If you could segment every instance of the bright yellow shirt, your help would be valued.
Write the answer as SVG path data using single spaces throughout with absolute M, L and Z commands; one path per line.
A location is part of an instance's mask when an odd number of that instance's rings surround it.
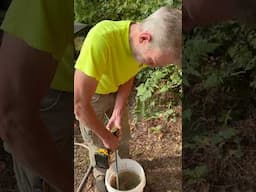
M 73 91 L 73 66 L 74 62 L 73 55 L 73 0 L 27 0 L 23 1 L 19 0 L 12 0 L 12 3 L 7 11 L 1 27 L 4 31 L 9 33 L 25 41 L 27 44 L 36 49 L 50 53 L 58 62 L 57 71 L 51 85 L 52 88 L 65 91 Z
M 96 89 L 96 93 L 101 94 L 106 94 L 116 92 L 121 84 L 123 84 L 138 73 L 142 68 L 138 62 L 134 58 L 132 54 L 129 42 L 129 27 L 132 21 L 112 21 L 106 20 L 99 23 L 92 28 L 89 32 L 84 42 L 79 56 L 75 65 L 75 68 L 81 71 L 87 75 L 94 78 L 99 82 Z

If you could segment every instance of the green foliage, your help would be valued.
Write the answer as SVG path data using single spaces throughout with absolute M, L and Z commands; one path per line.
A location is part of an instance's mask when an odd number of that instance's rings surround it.
M 114 20 L 127 20 L 125 19 L 134 20 L 140 20 L 145 18 L 160 7 L 165 5 L 169 5 L 175 7 L 181 7 L 181 1 L 177 0 L 120 0 L 119 1 L 113 0 L 93 0 L 89 1 L 81 0 L 75 0 L 75 21 L 85 23 L 91 26 L 95 25 L 99 21 L 107 19 Z
M 242 120 L 255 113 L 256 99 L 256 53 L 256 31 L 235 22 L 229 22 L 222 24 L 205 28 L 196 28 L 189 34 L 183 34 L 183 78 L 183 98 L 182 102 L 183 110 L 183 150 L 184 154 L 189 155 L 195 161 L 187 161 L 183 162 L 184 168 L 188 170 L 185 174 L 185 185 L 192 185 L 204 182 L 212 183 L 217 181 L 211 179 L 206 173 L 206 169 L 201 167 L 207 166 L 208 173 L 217 173 L 216 169 L 220 167 L 224 160 L 232 158 L 241 159 L 244 154 L 242 144 L 245 138 L 241 138 L 240 132 L 234 122 Z M 214 165 L 208 163 L 215 162 Z
M 205 165 L 202 165 L 198 166 L 194 167 L 196 168 L 190 169 L 185 169 L 183 172 L 183 173 L 185 177 L 186 179 L 187 177 L 188 183 L 189 184 L 198 184 L 204 181 L 205 181 L 205 176 L 207 176 L 208 170 L 207 166 Z
M 145 117 L 149 119 L 160 118 L 158 117 L 162 118 L 167 121 L 168 121 L 171 116 L 175 122 L 175 116 L 177 115 L 175 111 L 172 107 L 178 105 L 181 98 L 182 92 L 182 86 L 181 88 L 182 80 L 182 76 L 181 69 L 177 66 L 171 65 L 164 68 L 160 68 L 153 70 L 147 69 L 147 73 L 143 73 L 147 76 L 150 75 L 145 81 L 146 82 L 141 82 L 137 88 L 137 93 L 136 100 L 137 106 L 136 110 L 140 115 L 141 117 Z M 142 74 L 137 80 L 144 79 Z
M 183 64 L 183 82 L 185 92 L 183 102 L 185 107 L 184 110 L 190 110 L 191 115 L 189 116 L 190 121 L 186 115 L 182 117 L 185 123 L 186 121 L 185 127 L 189 126 L 191 120 L 191 116 L 201 113 L 197 110 L 207 109 L 213 103 L 219 102 L 219 106 L 225 103 L 227 107 L 231 107 L 231 119 L 233 119 L 237 113 L 237 105 L 230 106 L 235 100 L 239 103 L 241 101 L 241 97 L 248 92 L 250 94 L 245 96 L 247 99 L 251 98 L 255 88 L 256 82 L 255 83 L 256 66 L 255 43 L 256 31 L 249 29 L 232 22 L 226 24 L 218 25 L 214 27 L 206 29 L 196 29 L 193 34 L 185 35 L 184 41 Z M 226 110 L 223 106 L 223 111 L 218 111 L 219 115 L 224 114 Z M 194 99 L 194 93 L 198 93 L 198 97 Z M 198 104 L 204 107 L 202 108 L 198 108 Z M 234 96 L 230 100 L 230 94 Z M 214 95 L 220 96 L 216 99 Z M 236 91 L 239 86 L 240 91 Z M 215 114 L 215 111 L 211 111 Z
M 200 81 L 204 87 L 206 89 L 219 86 L 225 80 L 239 76 L 255 69 L 255 62 L 256 57 L 254 53 L 255 51 L 255 39 L 256 34 L 254 30 L 250 30 L 242 26 L 240 26 L 235 23 L 230 23 L 226 24 L 220 25 L 207 30 L 195 31 L 192 38 L 189 36 L 185 36 L 184 41 L 184 49 L 185 49 L 183 57 L 184 65 L 183 71 L 185 79 L 184 80 L 185 85 L 188 86 L 190 82 L 186 79 L 189 78 L 193 81 L 195 79 Z M 214 59 L 218 58 L 215 62 L 210 60 L 210 56 L 214 54 Z M 215 66 L 216 62 L 222 64 Z M 201 67 L 203 63 L 206 67 Z M 251 84 L 255 84 L 254 80 Z M 190 77 L 194 76 L 194 78 Z
M 149 128 L 151 129 L 149 130 L 153 133 L 161 133 L 162 127 L 163 129 L 162 125 L 158 125 L 154 127 Z

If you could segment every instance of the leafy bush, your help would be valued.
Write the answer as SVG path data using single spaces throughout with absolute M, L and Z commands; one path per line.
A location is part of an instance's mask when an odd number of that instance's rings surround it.
M 218 25 L 214 27 L 205 29 L 197 29 L 191 34 L 184 37 L 183 56 L 183 70 L 184 96 L 183 103 L 185 115 L 183 119 L 185 123 L 183 127 L 187 127 L 191 126 L 191 116 L 200 114 L 199 110 L 207 110 L 205 115 L 214 114 L 218 111 L 220 121 L 226 126 L 228 122 L 221 115 L 229 113 L 230 119 L 240 119 L 241 115 L 247 115 L 252 111 L 248 110 L 245 114 L 240 110 L 244 110 L 237 105 L 246 101 L 249 103 L 255 94 L 256 74 L 256 55 L 254 54 L 256 49 L 255 42 L 256 33 L 254 30 L 241 26 L 233 22 L 231 22 L 226 24 Z M 215 105 L 216 109 L 212 108 L 209 112 L 209 107 L 215 107 L 211 105 L 218 102 L 218 106 Z M 205 108 L 198 108 L 198 104 L 204 106 Z M 191 114 L 187 117 L 186 115 L 189 110 Z
M 183 98 L 182 102 L 183 110 L 183 168 L 186 170 L 184 186 L 198 185 L 202 182 L 213 184 L 213 185 L 224 180 L 226 184 L 230 184 L 238 182 L 247 182 L 245 177 L 239 177 L 239 173 L 232 173 L 237 176 L 228 175 L 230 167 L 235 165 L 228 164 L 223 160 L 229 160 L 233 159 L 240 160 L 244 155 L 243 148 L 243 144 L 249 136 L 241 138 L 241 130 L 237 127 L 235 123 L 249 117 L 255 113 L 256 99 L 256 45 L 256 31 L 235 22 L 226 23 L 206 28 L 196 28 L 189 34 L 183 34 L 183 77 Z
M 136 89 L 137 93 L 136 101 L 137 105 L 136 109 L 138 113 L 141 117 L 145 117 L 149 119 L 162 117 L 162 119 L 168 122 L 170 117 L 175 118 L 177 114 L 173 108 L 175 106 L 179 105 L 182 93 L 182 76 L 181 69 L 177 66 L 171 65 L 164 68 L 159 68 L 154 70 L 148 69 L 139 74 L 137 78 L 140 83 Z M 143 72 L 145 76 L 150 76 L 146 78 L 143 77 Z M 142 82 L 140 82 L 141 78 Z M 144 82 L 143 80 L 146 79 Z
M 125 19 L 134 20 L 140 20 L 147 17 L 150 14 L 156 10 L 160 7 L 166 5 L 170 5 L 176 7 L 181 7 L 181 1 L 177 0 L 171 1 L 173 0 L 118 0 L 120 1 L 112 0 L 93 0 L 89 1 L 81 0 L 75 0 L 75 21 L 80 22 L 87 24 L 91 26 L 95 25 L 99 21 L 107 19 L 114 20 L 127 20 Z

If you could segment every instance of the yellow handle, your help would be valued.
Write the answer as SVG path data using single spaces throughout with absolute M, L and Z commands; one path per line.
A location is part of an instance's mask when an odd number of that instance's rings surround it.
M 109 154 L 108 150 L 103 148 L 99 148 L 97 151 L 97 152 L 105 155 L 108 156 Z

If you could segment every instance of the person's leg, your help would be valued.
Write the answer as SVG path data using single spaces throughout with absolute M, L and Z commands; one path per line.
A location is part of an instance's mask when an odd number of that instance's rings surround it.
M 82 136 L 84 141 L 88 147 L 89 149 L 89 156 L 91 164 L 94 168 L 96 165 L 94 155 L 98 148 L 100 148 L 104 147 L 104 146 L 100 140 L 93 132 L 90 128 L 85 125 L 78 119 L 79 121 L 79 125 L 81 133 Z M 99 120 L 104 121 L 104 117 L 106 105 L 104 104 L 104 100 L 103 96 L 96 94 L 93 97 L 91 102 L 94 109 Z
M 122 132 L 122 136 L 118 149 L 119 156 L 122 158 L 128 158 L 130 157 L 129 150 L 129 141 L 131 137 L 130 133 L 130 129 L 128 115 L 128 111 L 126 107 L 124 110 L 124 112 L 122 118 L 121 124 L 123 128 Z M 110 118 L 112 114 L 113 110 L 113 108 L 111 108 L 111 109 L 107 111 L 107 116 Z M 112 106 L 114 107 L 114 103 Z
M 95 192 L 106 192 L 104 181 L 106 170 L 97 166 L 96 167 L 97 163 L 95 158 L 95 154 L 98 148 L 104 148 L 104 146 L 99 140 L 95 134 L 86 126 L 79 121 L 79 126 L 81 131 L 81 135 L 82 135 L 84 141 L 88 147 L 89 151 L 89 157 L 91 166 L 92 164 L 93 170 L 93 175 L 95 179 Z M 104 113 L 97 113 L 97 117 L 100 119 L 101 117 L 103 120 L 104 116 Z
M 104 179 L 106 171 L 106 169 L 98 167 L 95 158 L 95 154 L 98 148 L 105 148 L 103 144 L 99 138 L 94 134 L 90 128 L 85 125 L 80 121 L 79 120 L 79 125 L 82 137 L 83 137 L 84 141 L 89 148 L 89 155 L 90 161 L 93 167 L 93 174 L 96 181 L 96 187 L 95 191 L 103 192 L 106 191 L 104 183 Z M 103 95 L 95 94 L 92 99 L 91 103 L 94 110 L 99 120 L 105 122 L 105 114 L 112 106 L 113 108 L 114 99 L 113 94 Z

